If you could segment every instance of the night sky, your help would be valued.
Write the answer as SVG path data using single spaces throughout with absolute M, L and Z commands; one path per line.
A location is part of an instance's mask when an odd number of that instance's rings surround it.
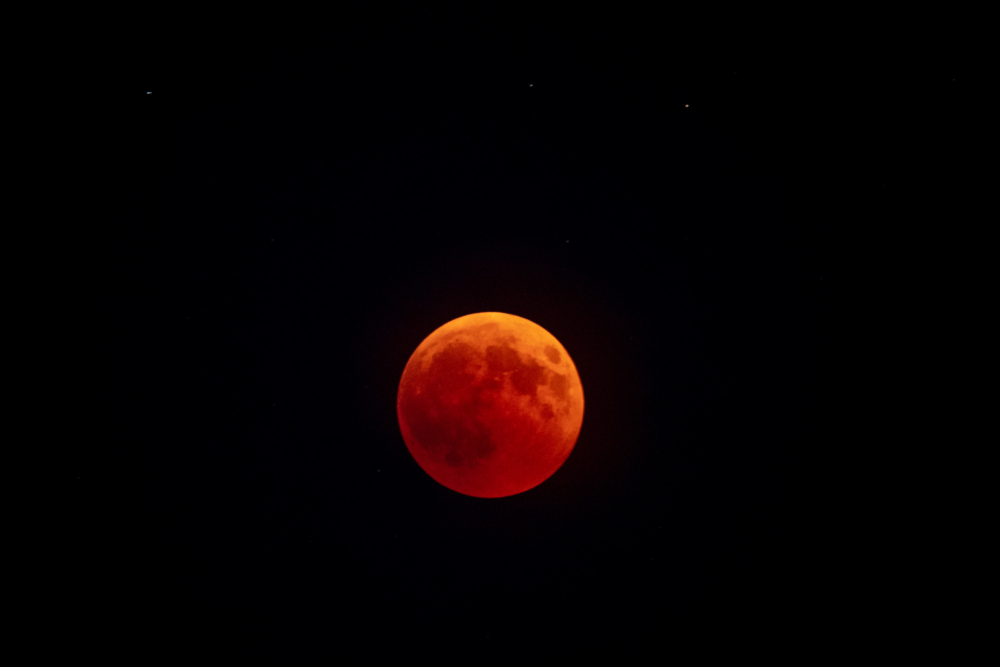
M 249 627 L 265 635 L 312 628 L 334 639 L 436 633 L 485 644 L 531 633 L 604 632 L 654 637 L 668 616 L 729 612 L 748 618 L 780 609 L 790 617 L 818 609 L 838 578 L 828 531 L 843 329 L 832 310 L 847 267 L 834 242 L 853 208 L 878 209 L 887 179 L 877 148 L 857 149 L 889 119 L 886 88 L 854 75 L 839 51 L 805 30 L 690 30 L 637 20 L 609 26 L 546 23 L 518 30 L 486 21 L 484 31 L 459 29 L 463 19 L 413 12 L 382 29 L 343 22 L 328 30 L 220 45 L 207 38 L 148 44 L 123 71 L 122 91 L 106 118 L 116 168 L 114 205 L 88 236 L 93 385 L 95 436 L 74 461 L 77 537 L 104 572 L 96 583 L 81 564 L 81 596 L 112 595 L 122 620 L 159 639 Z M 580 372 L 586 403 L 582 430 L 572 455 L 550 479 L 524 494 L 491 500 L 463 496 L 436 483 L 411 459 L 399 431 L 394 402 L 408 356 L 427 335 L 449 320 L 482 310 L 516 314 L 544 326 L 564 344 Z

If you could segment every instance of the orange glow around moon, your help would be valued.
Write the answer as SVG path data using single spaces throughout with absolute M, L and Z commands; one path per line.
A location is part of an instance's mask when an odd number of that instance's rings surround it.
M 509 496 L 529 490 L 546 480 L 563 464 L 574 447 L 582 425 L 584 402 L 582 386 L 576 367 L 559 341 L 543 328 L 524 318 L 497 312 L 476 313 L 450 321 L 431 333 L 413 352 L 402 374 L 397 399 L 397 415 L 405 444 L 421 468 L 442 485 L 466 495 L 488 498 Z

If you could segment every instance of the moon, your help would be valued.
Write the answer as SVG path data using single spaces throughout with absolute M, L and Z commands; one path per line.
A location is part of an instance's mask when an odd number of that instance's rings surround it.
M 402 374 L 397 397 L 397 415 L 405 445 L 420 467 L 437 482 L 459 493 L 482 498 L 506 497 L 532 489 L 553 475 L 567 459 L 575 445 L 582 426 L 584 399 L 580 376 L 569 354 L 554 336 L 539 325 L 518 316 L 494 311 L 461 316 L 434 330 L 413 352 Z

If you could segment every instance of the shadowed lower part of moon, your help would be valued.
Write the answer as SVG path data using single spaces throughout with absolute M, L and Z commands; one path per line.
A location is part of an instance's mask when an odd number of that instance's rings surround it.
M 498 497 L 512 495 L 533 488 L 552 475 L 569 456 L 582 426 L 583 394 L 578 374 L 567 352 L 550 333 L 528 320 L 504 313 L 478 313 L 451 321 L 428 336 L 411 356 L 401 379 L 396 408 L 405 443 L 419 465 L 435 480 L 456 491 L 477 497 Z

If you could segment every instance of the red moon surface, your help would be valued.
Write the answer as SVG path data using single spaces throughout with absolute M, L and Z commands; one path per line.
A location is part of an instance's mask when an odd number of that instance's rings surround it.
M 467 315 L 448 322 L 430 334 L 413 352 L 402 374 L 397 399 L 397 412 L 404 443 L 420 467 L 439 483 L 455 491 L 475 497 L 496 498 L 522 493 L 544 482 L 565 462 L 574 447 L 582 425 L 584 404 L 582 385 L 576 368 L 567 351 L 551 333 L 527 319 L 505 313 L 487 312 Z

